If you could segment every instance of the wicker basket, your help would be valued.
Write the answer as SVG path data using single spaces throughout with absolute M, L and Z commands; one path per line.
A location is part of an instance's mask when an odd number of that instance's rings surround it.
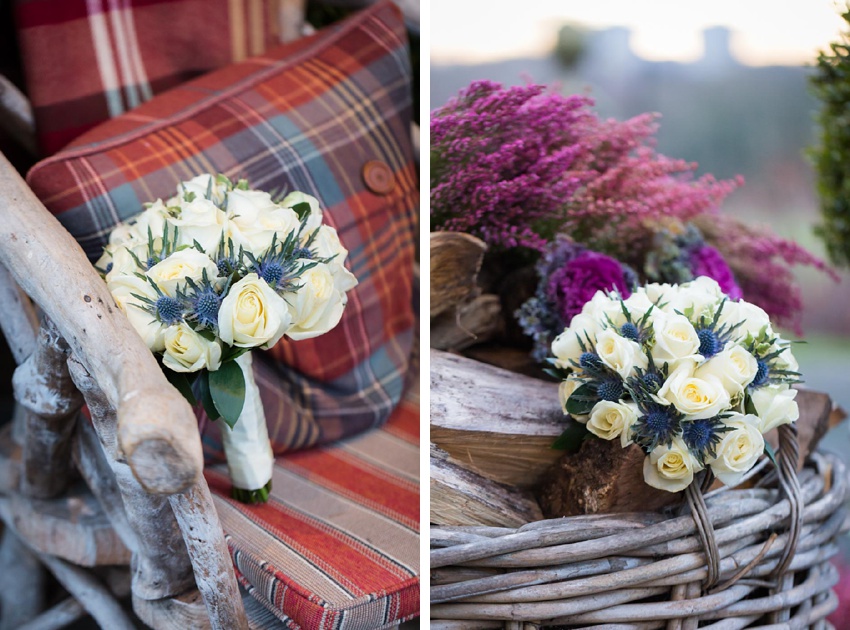
M 756 486 L 746 489 L 722 488 L 704 495 L 704 512 L 701 519 L 693 505 L 684 505 L 677 513 L 579 516 L 535 522 L 517 529 L 484 527 L 431 527 L 431 628 L 451 629 L 563 627 L 648 630 L 653 629 L 831 628 L 824 618 L 838 606 L 832 588 L 839 576 L 829 560 L 838 550 L 836 538 L 850 526 L 844 506 L 850 487 L 845 466 L 834 456 L 814 453 L 800 473 L 790 475 L 798 499 L 791 498 L 781 468 L 764 475 Z M 708 524 L 708 545 L 702 528 Z

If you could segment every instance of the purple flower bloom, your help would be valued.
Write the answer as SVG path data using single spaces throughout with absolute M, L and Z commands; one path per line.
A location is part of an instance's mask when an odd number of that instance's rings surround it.
M 722 291 L 733 300 L 740 300 L 743 296 L 742 290 L 738 285 L 730 268 L 718 250 L 708 245 L 704 245 L 692 251 L 690 257 L 690 265 L 694 277 L 706 276 L 716 280 Z
M 591 251 L 584 251 L 552 273 L 548 280 L 547 295 L 554 304 L 561 319 L 567 324 L 599 290 L 606 291 L 617 290 L 624 299 L 631 294 L 622 265 L 616 260 L 606 255 Z

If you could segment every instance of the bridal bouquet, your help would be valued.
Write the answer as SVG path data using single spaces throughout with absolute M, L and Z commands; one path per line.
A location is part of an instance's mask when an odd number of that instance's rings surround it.
M 742 300 L 734 301 L 724 294 L 716 281 L 703 276 L 682 285 L 651 284 L 638 288 L 625 299 L 617 292 L 597 292 L 552 344 L 552 372 L 561 379 L 560 392 L 562 408 L 594 435 L 605 440 L 619 439 L 623 448 L 636 443 L 645 453 L 643 477 L 650 486 L 677 493 L 693 482 L 694 474 L 707 468 L 725 485 L 737 485 L 765 451 L 772 455 L 763 435 L 777 426 L 796 421 L 800 415 L 791 385 L 799 381 L 798 365 L 787 342 L 773 331 L 769 317 L 761 308 Z
M 250 350 L 270 348 L 285 335 L 294 340 L 312 338 L 331 330 L 340 320 L 350 290 L 358 283 L 343 264 L 347 254 L 333 227 L 324 224 L 317 199 L 300 192 L 293 192 L 276 202 L 269 193 L 250 189 L 245 179 L 232 183 L 226 176 L 204 174 L 178 185 L 176 196 L 154 202 L 130 222 L 115 227 L 98 265 L 116 302 L 148 346 L 160 358 L 167 377 L 193 405 L 201 403 L 212 421 L 218 419 L 228 426 L 221 431 L 235 498 L 247 502 L 266 501 L 270 490 L 273 457 L 258 389 L 253 377 Z

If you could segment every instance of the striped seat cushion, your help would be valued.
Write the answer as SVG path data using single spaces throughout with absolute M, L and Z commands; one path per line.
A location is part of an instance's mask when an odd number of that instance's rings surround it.
M 144 202 L 172 195 L 178 182 L 204 172 L 222 172 L 232 178 L 247 178 L 252 187 L 264 190 L 301 190 L 318 198 L 350 254 L 347 264 L 358 279 L 339 326 L 321 337 L 295 342 L 284 340 L 255 363 L 276 454 L 321 444 L 376 427 L 385 422 L 400 398 L 413 337 L 412 280 L 418 201 L 418 179 L 410 141 L 411 77 L 404 25 L 397 7 L 383 1 L 318 34 L 269 51 L 264 55 L 225 67 L 162 94 L 135 109 L 97 127 L 54 156 L 37 164 L 27 176 L 31 188 L 82 246 L 92 261 L 98 258 L 114 225 L 140 212 Z M 204 423 L 204 444 L 207 461 L 220 461 L 222 453 L 217 423 Z
M 15 18 L 29 96 L 33 105 L 39 142 L 44 155 L 51 155 L 87 130 L 148 100 L 153 96 L 213 69 L 261 53 L 278 42 L 279 1 L 275 0 L 26 0 L 15 0 Z
M 268 621 L 278 619 L 291 629 L 330 630 L 371 629 L 392 625 L 419 614 L 419 405 L 418 378 L 408 388 L 403 400 L 383 427 L 332 445 L 303 451 L 277 459 L 270 502 L 260 506 L 247 506 L 229 498 L 230 483 L 224 466 L 208 468 L 206 474 L 241 584 L 264 608 L 248 607 L 257 627 L 277 627 Z

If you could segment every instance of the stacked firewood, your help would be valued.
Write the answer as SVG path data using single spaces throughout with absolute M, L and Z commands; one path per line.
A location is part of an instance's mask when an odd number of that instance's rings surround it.
M 505 297 L 494 293 L 479 276 L 487 246 L 479 239 L 464 233 L 440 232 L 431 234 L 430 273 L 431 323 L 431 404 L 430 413 L 431 523 L 438 525 L 471 525 L 515 527 L 544 518 L 582 514 L 615 513 L 655 510 L 681 501 L 680 495 L 657 490 L 643 483 L 643 452 L 635 445 L 623 450 L 618 441 L 608 442 L 596 438 L 583 441 L 578 451 L 569 453 L 551 448 L 557 437 L 575 422 L 560 407 L 557 382 L 544 375 L 543 367 L 533 362 L 526 351 L 502 344 L 511 316 L 505 305 Z M 800 465 L 829 429 L 845 417 L 826 394 L 802 389 L 796 398 L 800 409 L 799 421 Z

